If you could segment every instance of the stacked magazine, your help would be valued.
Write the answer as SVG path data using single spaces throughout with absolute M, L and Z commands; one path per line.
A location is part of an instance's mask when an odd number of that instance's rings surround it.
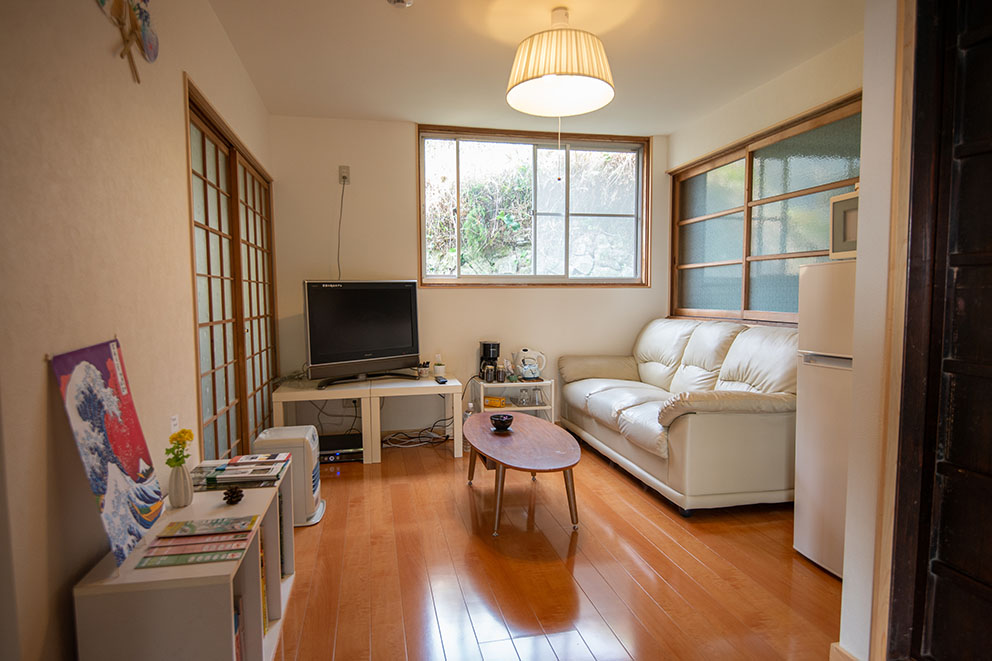
M 235 456 L 228 460 L 204 461 L 191 471 L 194 488 L 196 491 L 223 489 L 233 486 L 244 488 L 274 487 L 290 459 L 290 453 L 272 453 Z
M 170 522 L 149 545 L 136 567 L 141 568 L 161 567 L 237 560 L 244 554 L 249 545 L 252 532 L 258 519 L 257 515 L 250 516 Z

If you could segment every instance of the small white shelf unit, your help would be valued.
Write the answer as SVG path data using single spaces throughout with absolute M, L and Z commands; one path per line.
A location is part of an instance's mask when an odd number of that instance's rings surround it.
M 554 423 L 556 419 L 556 404 L 555 381 L 551 379 L 545 379 L 538 381 L 494 382 L 488 383 L 480 379 L 474 379 L 473 384 L 473 400 L 476 411 L 492 413 L 505 412 L 522 412 L 542 418 L 550 422 Z M 502 407 L 484 407 L 484 398 L 488 396 L 501 396 L 506 398 L 506 405 Z M 517 404 L 524 389 L 529 390 L 531 404 L 523 405 Z
M 109 553 L 73 588 L 78 654 L 80 661 L 139 658 L 143 661 L 189 659 L 271 661 L 275 656 L 295 572 L 293 532 L 292 470 L 289 466 L 277 487 L 244 489 L 244 498 L 234 506 L 225 504 L 222 491 L 195 492 L 192 505 L 179 509 L 168 508 L 119 568 Z M 139 569 L 135 566 L 156 534 L 169 522 L 259 515 L 247 552 L 235 561 Z M 242 608 L 239 618 L 244 644 L 244 656 L 239 658 L 235 645 L 234 609 L 239 600 Z M 263 605 L 261 554 L 264 548 L 265 568 L 265 609 Z

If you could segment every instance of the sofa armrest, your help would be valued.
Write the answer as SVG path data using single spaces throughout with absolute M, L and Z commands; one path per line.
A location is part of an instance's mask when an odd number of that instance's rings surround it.
M 558 366 L 563 382 L 567 383 L 588 378 L 604 378 L 640 381 L 636 359 L 632 356 L 560 356 Z
M 679 416 L 689 413 L 704 413 L 708 412 L 727 413 L 771 413 L 792 412 L 796 411 L 796 396 L 788 393 L 758 393 L 754 392 L 717 390 L 718 391 L 690 391 L 677 394 L 667 401 L 661 409 L 659 415 L 659 423 L 666 428 Z

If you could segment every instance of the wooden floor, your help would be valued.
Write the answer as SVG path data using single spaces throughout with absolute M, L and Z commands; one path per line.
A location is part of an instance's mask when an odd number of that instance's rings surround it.
M 580 529 L 572 532 L 561 473 L 539 474 L 535 483 L 526 472 L 507 471 L 501 536 L 491 537 L 495 474 L 479 465 L 474 486 L 466 486 L 467 457 L 453 460 L 449 444 L 436 448 L 383 448 L 381 465 L 343 464 L 322 466 L 321 479 L 328 510 L 319 526 L 295 530 L 297 573 L 277 658 L 291 660 L 428 659 L 827 659 L 830 642 L 838 640 L 841 583 L 792 550 L 792 506 L 763 506 L 699 512 L 684 520 L 675 508 L 583 445 L 583 457 L 575 472 Z

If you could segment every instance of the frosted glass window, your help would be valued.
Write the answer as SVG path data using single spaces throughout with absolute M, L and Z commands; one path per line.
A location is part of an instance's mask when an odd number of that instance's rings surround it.
M 798 278 L 800 266 L 830 261 L 828 256 L 756 261 L 750 263 L 750 279 L 748 307 L 755 310 L 796 313 L 798 309 Z
M 678 271 L 681 307 L 700 309 L 725 310 L 739 310 L 741 306 L 742 274 L 742 267 L 738 265 L 720 266 L 685 269 Z
M 571 150 L 569 158 L 569 200 L 571 213 L 596 214 L 634 214 L 636 203 L 636 187 L 637 155 L 629 152 L 595 151 Z
M 861 117 L 859 113 L 756 150 L 753 155 L 752 199 L 762 199 L 859 176 L 860 166 L 860 151 Z
M 739 212 L 728 215 L 688 224 L 679 227 L 679 259 L 681 264 L 704 263 L 743 259 L 743 230 L 744 214 Z
M 853 191 L 855 187 L 849 186 L 754 207 L 752 211 L 751 255 L 766 255 L 819 250 L 827 250 L 829 246 L 830 212 L 829 198 Z
M 573 216 L 570 223 L 569 258 L 569 269 L 571 277 L 615 278 L 634 277 L 636 270 L 636 245 L 637 241 L 636 224 L 633 218 L 593 217 L 581 217 Z
M 206 142 L 205 158 L 206 166 L 206 178 L 212 183 L 217 184 L 217 177 L 216 148 L 213 142 L 209 138 Z
M 680 185 L 679 195 L 680 205 L 679 219 L 683 220 L 715 213 L 744 205 L 745 201 L 745 161 L 741 159 L 685 180 Z
M 190 158 L 193 171 L 199 174 L 203 174 L 204 170 L 203 161 L 203 133 L 198 127 L 191 123 L 190 126 L 190 150 L 191 154 Z

